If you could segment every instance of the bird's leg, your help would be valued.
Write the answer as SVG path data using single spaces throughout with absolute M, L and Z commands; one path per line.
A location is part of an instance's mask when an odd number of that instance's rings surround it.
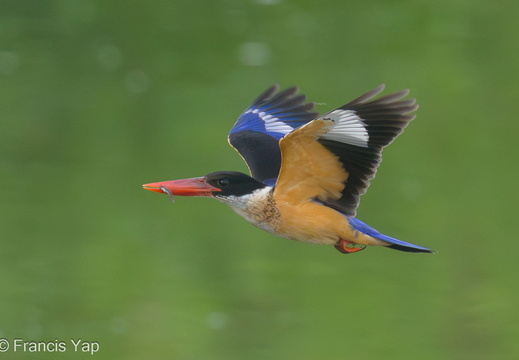
M 357 252 L 362 250 L 366 248 L 366 245 L 361 245 L 350 242 L 343 239 L 340 239 L 334 246 L 336 249 L 342 253 L 347 254 Z

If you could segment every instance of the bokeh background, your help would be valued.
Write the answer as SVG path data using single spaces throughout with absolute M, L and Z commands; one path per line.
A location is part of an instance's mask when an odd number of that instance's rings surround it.
M 0 8 L 0 337 L 9 340 L 67 342 L 66 353 L 6 351 L 0 359 L 52 359 L 56 358 L 225 360 L 238 359 L 357 359 L 519 359 L 519 304 L 517 217 L 517 149 L 519 3 L 459 0 L 414 1 L 192 0 L 148 1 L 77 0 L 1 1 Z M 409 88 L 420 104 L 417 118 L 388 150 L 376 179 L 360 204 L 359 218 L 386 233 L 440 251 L 435 255 L 409 254 L 376 247 L 346 257 L 332 248 L 281 240 L 248 224 L 221 203 L 203 198 L 177 198 L 173 205 L 167 197 L 141 190 L 142 183 L 203 175 L 215 170 L 247 170 L 241 159 L 226 143 L 226 134 L 239 114 L 261 92 L 273 83 L 299 86 L 321 113 L 341 105 L 383 82 L 387 84 L 387 92 Z M 99 342 L 101 348 L 94 356 L 75 353 L 69 339 Z

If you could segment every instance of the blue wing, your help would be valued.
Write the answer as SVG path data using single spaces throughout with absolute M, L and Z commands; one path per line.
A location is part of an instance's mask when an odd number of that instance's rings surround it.
M 350 224 L 354 229 L 359 231 L 365 234 L 381 240 L 386 241 L 393 245 L 387 246 L 397 250 L 411 252 L 417 252 L 434 253 L 434 251 L 427 248 L 423 247 L 400 240 L 391 237 L 383 234 L 361 221 L 355 218 L 347 216 L 348 220 Z
M 298 90 L 295 86 L 279 92 L 279 85 L 273 85 L 256 99 L 251 106 L 242 113 L 229 133 L 228 140 L 231 146 L 237 150 L 245 161 L 253 178 L 268 184 L 273 184 L 278 175 L 281 164 L 281 156 L 279 146 L 279 140 L 296 128 L 316 118 L 318 113 L 311 112 L 314 103 L 306 103 L 305 95 L 296 95 Z

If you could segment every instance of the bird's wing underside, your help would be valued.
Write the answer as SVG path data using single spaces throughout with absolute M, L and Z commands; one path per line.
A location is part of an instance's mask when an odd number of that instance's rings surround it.
M 383 90 L 384 86 L 382 85 L 349 103 L 318 118 L 287 135 L 280 142 L 282 160 L 281 169 L 275 189 L 275 196 L 284 196 L 306 200 L 314 198 L 352 217 L 356 215 L 360 195 L 366 192 L 381 160 L 382 149 L 393 141 L 415 116 L 408 114 L 418 109 L 414 99 L 400 100 L 408 94 L 408 90 L 381 97 L 375 100 L 368 101 Z
M 303 203 L 317 199 L 323 202 L 340 199 L 344 185 L 349 175 L 336 156 L 317 141 L 321 137 L 334 126 L 331 120 L 316 119 L 292 132 L 281 139 L 280 144 L 282 163 L 280 173 L 274 189 L 274 198 L 278 201 L 285 201 L 293 203 Z
M 280 92 L 277 84 L 267 90 L 256 99 L 251 106 L 242 113 L 229 133 L 228 140 L 231 146 L 237 150 L 247 164 L 252 177 L 266 183 L 273 183 L 278 176 L 281 164 L 281 158 L 279 146 L 279 140 L 284 136 L 302 125 L 316 118 L 317 114 L 311 111 L 314 105 L 313 103 L 306 103 L 305 95 L 296 95 L 298 90 L 295 86 Z
M 326 204 L 349 216 L 355 216 L 361 195 L 365 193 L 375 175 L 382 158 L 382 150 L 398 136 L 415 116 L 411 113 L 418 108 L 415 99 L 402 99 L 408 94 L 408 90 L 380 97 L 374 100 L 369 100 L 384 90 L 384 84 L 343 106 L 319 117 L 319 119 L 329 119 L 334 121 L 335 125 L 331 130 L 319 138 L 318 142 L 336 155 L 349 174 L 340 198 L 327 200 Z

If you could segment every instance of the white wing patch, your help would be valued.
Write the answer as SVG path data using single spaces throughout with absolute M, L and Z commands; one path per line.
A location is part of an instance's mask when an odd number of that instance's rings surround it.
M 330 112 L 320 117 L 320 119 L 333 120 L 334 124 L 328 132 L 321 137 L 321 138 L 366 148 L 368 147 L 369 135 L 364 122 L 353 110 L 342 110 L 338 109 Z
M 258 115 L 265 125 L 265 129 L 269 132 L 274 132 L 279 133 L 286 134 L 290 133 L 293 129 L 292 127 L 286 124 L 276 117 L 265 113 L 265 112 L 255 109 L 251 111 L 247 111 L 247 113 L 253 113 Z

